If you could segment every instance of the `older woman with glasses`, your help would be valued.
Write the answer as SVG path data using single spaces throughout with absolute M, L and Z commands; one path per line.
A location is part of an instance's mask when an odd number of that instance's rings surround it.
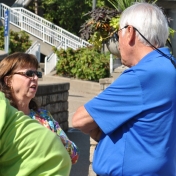
M 22 53 L 18 52 L 13 54 L 12 54 L 3 59 L 0 63 L 0 91 L 2 91 L 9 100 L 11 105 L 16 108 L 20 111 L 24 112 L 24 114 L 29 116 L 33 119 L 37 120 L 39 123 L 48 128 L 59 136 L 62 142 L 69 153 L 73 164 L 77 162 L 79 154 L 77 146 L 71 141 L 68 138 L 64 132 L 60 127 L 57 121 L 55 121 L 49 111 L 42 108 L 39 108 L 37 104 L 34 99 L 38 86 L 38 78 L 42 78 L 42 72 L 37 71 L 38 67 L 38 62 L 35 56 L 31 54 Z

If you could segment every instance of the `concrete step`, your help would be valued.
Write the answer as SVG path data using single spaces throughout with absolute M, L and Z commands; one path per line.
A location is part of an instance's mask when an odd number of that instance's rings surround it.
M 129 68 L 123 65 L 121 65 L 115 69 L 114 70 L 113 74 L 112 72 L 111 75 L 112 76 L 114 80 L 118 78 L 122 72 L 126 70 L 127 69 Z

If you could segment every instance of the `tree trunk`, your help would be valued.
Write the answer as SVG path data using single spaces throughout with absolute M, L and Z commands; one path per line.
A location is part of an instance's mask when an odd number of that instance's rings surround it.
M 35 10 L 35 14 L 38 15 L 38 0 L 35 0 L 34 2 Z

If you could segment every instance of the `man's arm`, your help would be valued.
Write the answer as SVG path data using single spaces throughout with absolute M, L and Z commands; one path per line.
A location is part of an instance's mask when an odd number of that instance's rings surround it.
M 79 107 L 75 113 L 72 118 L 72 125 L 73 127 L 78 129 L 82 131 L 82 132 L 90 135 L 95 141 L 99 141 L 99 139 L 101 135 L 101 131 L 99 127 L 94 120 L 89 114 L 85 108 L 86 107 L 83 106 Z

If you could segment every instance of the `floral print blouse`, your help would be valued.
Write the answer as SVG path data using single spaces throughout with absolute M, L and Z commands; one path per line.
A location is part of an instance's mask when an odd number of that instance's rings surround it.
M 33 111 L 31 108 L 29 116 L 33 119 L 37 120 L 39 123 L 52 131 L 57 134 L 60 138 L 63 144 L 67 150 L 71 158 L 72 164 L 75 164 L 77 162 L 79 155 L 79 151 L 76 145 L 71 141 L 68 138 L 64 131 L 62 130 L 57 121 L 56 122 L 50 113 L 50 112 L 44 109 L 39 109 L 38 112 Z

